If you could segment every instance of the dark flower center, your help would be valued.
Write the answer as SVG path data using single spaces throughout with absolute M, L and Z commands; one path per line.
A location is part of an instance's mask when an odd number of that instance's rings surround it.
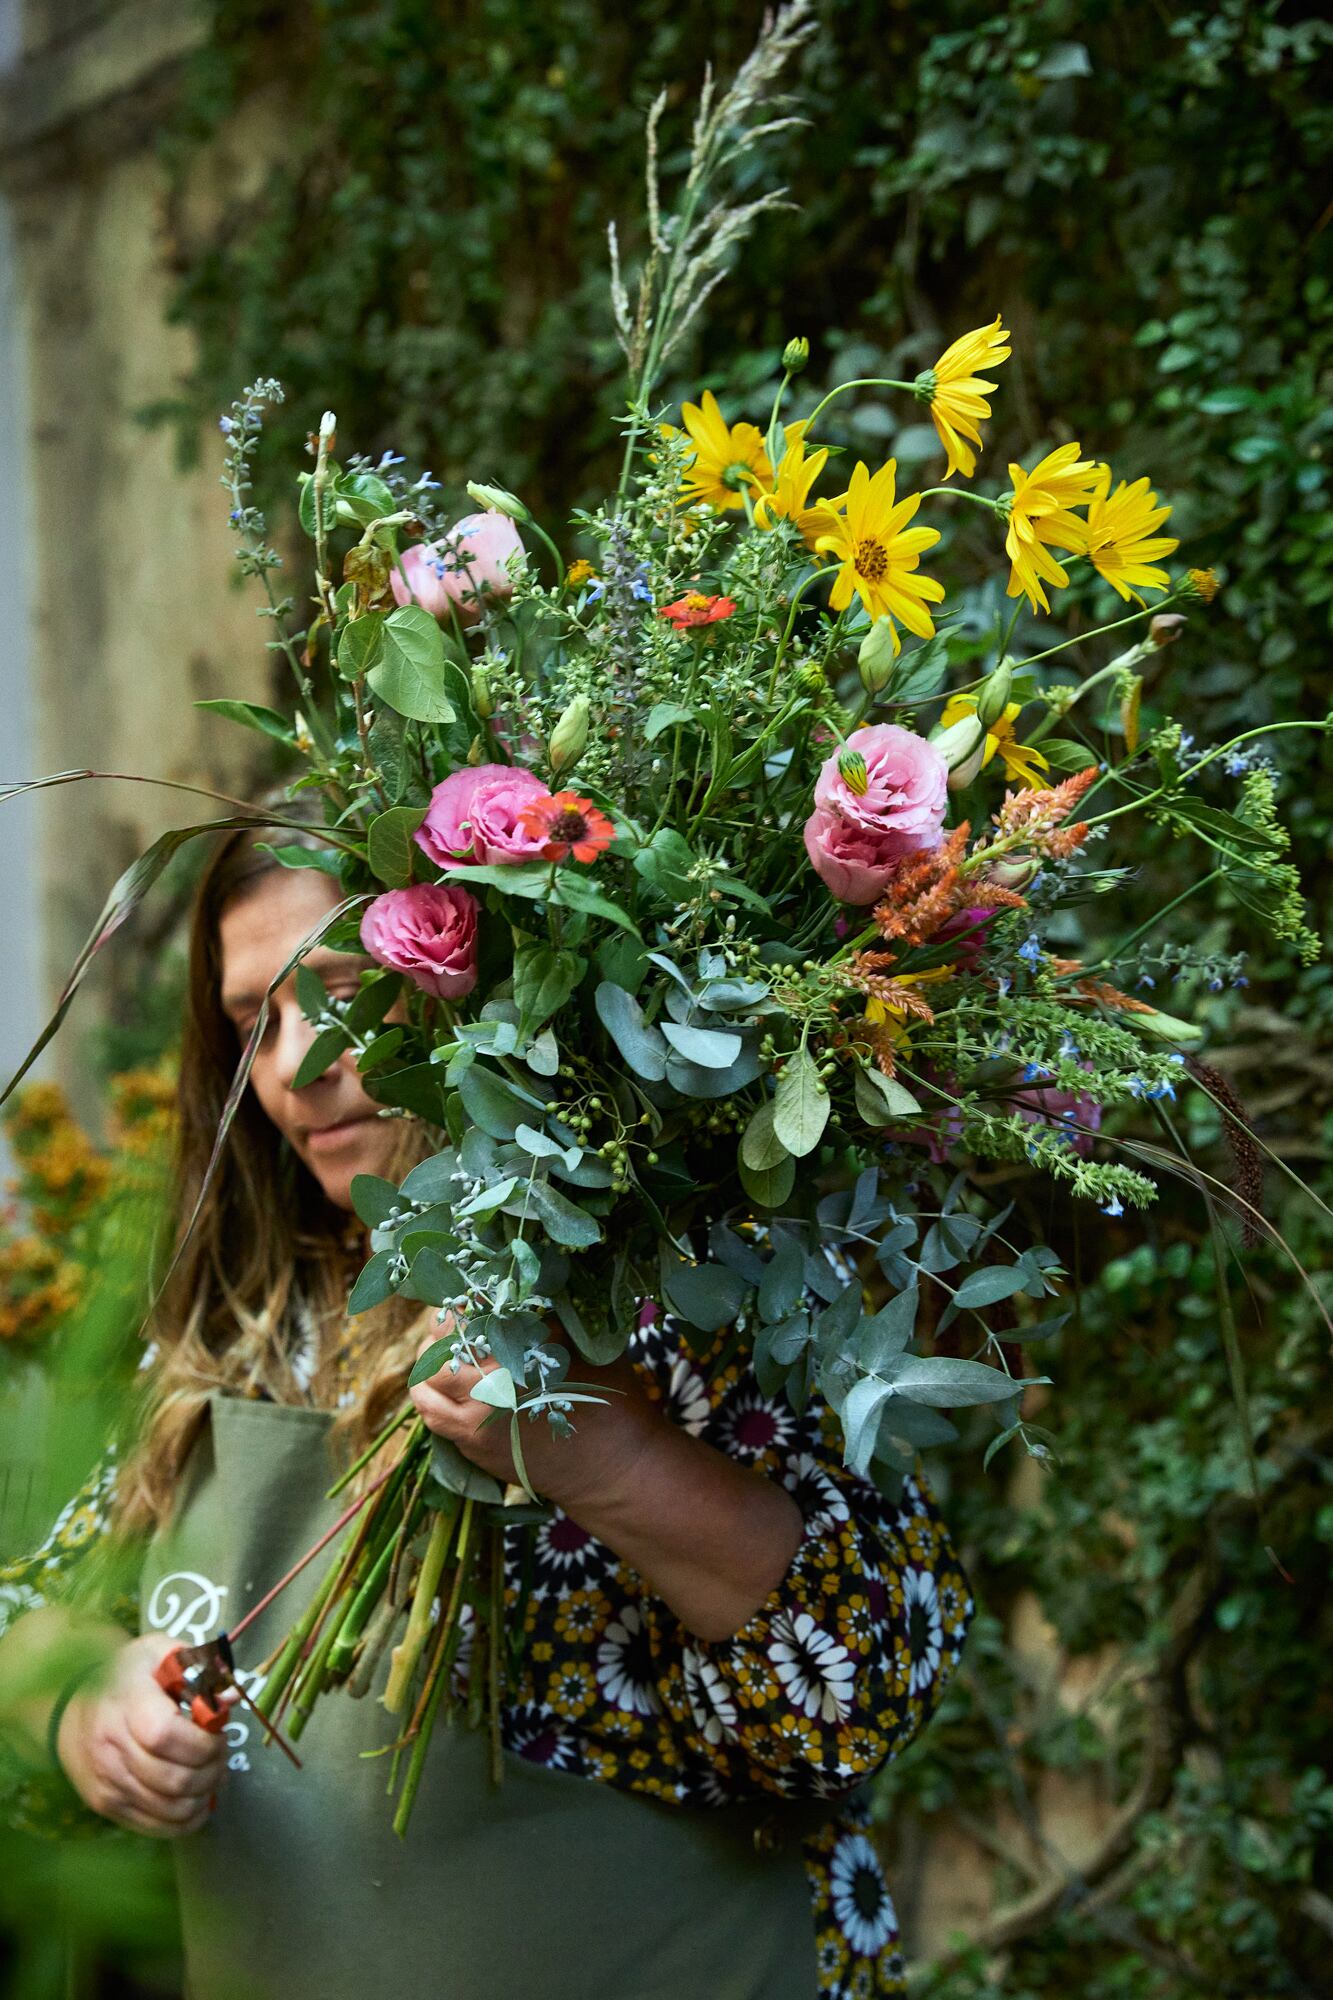
M 882 581 L 888 570 L 888 560 L 884 546 L 878 538 L 868 537 L 857 544 L 854 560 L 856 571 L 870 583 Z
M 574 845 L 588 837 L 589 829 L 584 813 L 572 808 L 565 808 L 550 822 L 549 833 L 553 840 Z

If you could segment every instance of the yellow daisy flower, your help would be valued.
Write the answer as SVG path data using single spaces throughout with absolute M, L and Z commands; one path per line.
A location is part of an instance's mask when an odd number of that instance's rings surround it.
M 763 529 L 770 530 L 777 518 L 791 519 L 809 548 L 813 549 L 819 533 L 836 529 L 836 506 L 828 501 L 809 502 L 810 489 L 822 470 L 829 456 L 827 447 L 820 448 L 807 457 L 805 443 L 808 419 L 784 426 L 785 447 L 774 488 L 757 499 L 754 506 L 755 521 Z
M 1098 486 L 1087 514 L 1087 554 L 1096 569 L 1124 601 L 1144 602 L 1134 585 L 1161 590 L 1169 589 L 1170 579 L 1166 570 L 1154 566 L 1158 559 L 1171 555 L 1179 546 L 1178 539 L 1153 534 L 1169 518 L 1170 506 L 1160 506 L 1146 476 L 1130 485 L 1122 480 L 1112 494 L 1110 465 L 1102 464 L 1098 469 Z
M 896 461 L 890 460 L 872 476 L 863 461 L 856 464 L 846 496 L 846 511 L 815 541 L 817 551 L 836 555 L 842 566 L 829 597 L 830 608 L 841 612 L 858 593 L 871 620 L 888 615 L 895 654 L 901 649 L 895 619 L 924 640 L 933 636 L 935 629 L 925 603 L 943 600 L 944 586 L 916 569 L 922 553 L 941 539 L 936 529 L 907 527 L 920 505 L 920 495 L 895 500 Z
M 1048 551 L 1053 547 L 1075 555 L 1086 552 L 1087 524 L 1070 509 L 1089 504 L 1095 494 L 1100 474 L 1096 461 L 1080 459 L 1078 443 L 1069 443 L 1048 454 L 1030 473 L 1014 462 L 1008 467 L 1014 490 L 1009 502 L 1006 548 L 1012 567 L 1007 593 L 1011 598 L 1025 592 L 1032 608 L 1050 612 L 1042 581 L 1063 587 L 1068 584 L 1068 574 Z
M 992 415 L 986 396 L 994 391 L 997 384 L 983 378 L 981 371 L 996 367 L 1011 356 L 1008 335 L 998 314 L 991 325 L 971 331 L 954 342 L 931 368 L 918 379 L 918 393 L 928 403 L 931 417 L 947 456 L 946 481 L 958 470 L 970 479 L 976 469 L 976 449 L 983 445 L 977 422 Z
M 1015 724 L 1023 705 L 1011 702 L 991 725 L 986 735 L 981 768 L 985 768 L 998 753 L 1007 775 L 1027 789 L 1041 789 L 1046 780 L 1042 774 L 1049 772 L 1049 762 L 1037 748 L 1020 744 L 1015 738 Z M 942 726 L 946 727 L 976 712 L 978 697 L 972 694 L 960 693 L 950 697 L 940 718 Z
M 683 403 L 682 417 L 695 449 L 682 484 L 681 495 L 685 502 L 696 505 L 706 503 L 725 511 L 743 508 L 742 487 L 770 488 L 774 475 L 759 428 L 748 422 L 727 426 L 713 392 L 705 391 L 699 405 Z

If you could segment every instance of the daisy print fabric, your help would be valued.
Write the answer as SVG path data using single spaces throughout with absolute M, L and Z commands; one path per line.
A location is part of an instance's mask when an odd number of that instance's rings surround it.
M 784 1400 L 764 1398 L 750 1369 L 726 1357 L 725 1331 L 708 1354 L 693 1353 L 670 1317 L 638 1328 L 628 1350 L 649 1394 L 673 1421 L 788 1489 L 804 1517 L 804 1537 L 783 1581 L 740 1631 L 724 1641 L 705 1641 L 688 1632 L 631 1568 L 558 1509 L 542 1524 L 506 1532 L 506 1619 L 525 1632 L 523 1653 L 507 1684 L 503 1721 L 505 1747 L 535 1764 L 688 1807 L 705 1808 L 758 1800 L 827 1801 L 828 1818 L 800 1841 L 815 1937 L 819 2000 L 850 2000 L 905 1991 L 897 1922 L 859 1793 L 873 1773 L 914 1738 L 930 1717 L 959 1658 L 973 1608 L 967 1584 L 924 1476 L 909 1478 L 896 1502 L 845 1471 L 833 1421 L 816 1398 L 799 1417 Z M 0 1603 L 11 1615 L 55 1593 L 102 1537 L 114 1489 L 114 1461 L 106 1462 L 34 1557 L 0 1571 Z M 78 1811 L 66 1786 L 54 1817 L 66 1829 Z M 461 1695 L 468 1679 L 469 1631 L 454 1665 Z M 135 1606 L 116 1607 L 127 1626 L 137 1630 Z

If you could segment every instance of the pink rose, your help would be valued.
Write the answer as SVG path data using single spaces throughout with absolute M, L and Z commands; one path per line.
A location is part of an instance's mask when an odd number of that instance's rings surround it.
M 523 553 L 523 544 L 513 521 L 501 513 L 489 511 L 462 518 L 439 542 L 419 544 L 405 551 L 389 577 L 393 595 L 401 607 L 414 601 L 438 619 L 449 619 L 452 607 L 465 625 L 479 619 L 485 597 L 507 598 L 514 587 L 505 564 L 514 555 Z
M 840 751 L 824 762 L 814 792 L 815 809 L 803 830 L 809 860 L 836 898 L 852 905 L 874 903 L 907 855 L 939 846 L 947 800 L 947 767 L 935 748 L 905 728 L 890 724 L 857 729 L 847 740 L 846 750 L 860 754 L 867 770 L 864 792 L 853 791 L 839 771 Z
M 468 864 L 517 862 L 541 857 L 543 839 L 526 832 L 519 821 L 523 807 L 550 794 L 535 774 L 519 766 L 487 764 L 458 770 L 434 788 L 425 819 L 414 836 L 421 849 L 441 868 Z
M 377 897 L 364 912 L 360 928 L 361 943 L 378 964 L 404 973 L 423 991 L 445 999 L 459 999 L 473 990 L 477 979 L 477 928 L 479 904 L 468 891 L 455 885 L 422 884 L 387 892 Z

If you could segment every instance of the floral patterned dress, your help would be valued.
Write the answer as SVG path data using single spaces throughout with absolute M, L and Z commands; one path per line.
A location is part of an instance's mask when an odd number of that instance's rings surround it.
M 510 1617 L 523 1623 L 526 1645 L 507 1688 L 502 1732 L 510 1751 L 553 1769 L 700 1808 L 762 1797 L 830 1801 L 830 1817 L 802 1839 L 822 2000 L 853 2000 L 905 1990 L 896 1917 L 857 1789 L 924 1727 L 958 1658 L 972 1610 L 966 1581 L 923 1475 L 908 1479 L 896 1504 L 844 1470 L 835 1425 L 817 1399 L 799 1418 L 783 1399 L 767 1399 L 741 1361 L 724 1362 L 725 1335 L 708 1355 L 692 1354 L 670 1318 L 636 1332 L 629 1352 L 653 1397 L 676 1424 L 788 1487 L 804 1515 L 804 1536 L 785 1577 L 742 1629 L 724 1641 L 704 1641 L 689 1632 L 631 1568 L 559 1510 L 544 1524 L 507 1533 L 506 1578 Z M 0 1570 L 0 1624 L 58 1593 L 106 1531 L 116 1483 L 114 1456 L 103 1461 L 33 1555 Z M 73 1825 L 72 1792 L 59 1781 L 32 1780 L 22 1802 L 28 1823 Z M 455 1668 L 462 1681 L 469 1670 L 466 1638 Z M 135 1606 L 121 1603 L 115 1611 L 133 1626 Z

